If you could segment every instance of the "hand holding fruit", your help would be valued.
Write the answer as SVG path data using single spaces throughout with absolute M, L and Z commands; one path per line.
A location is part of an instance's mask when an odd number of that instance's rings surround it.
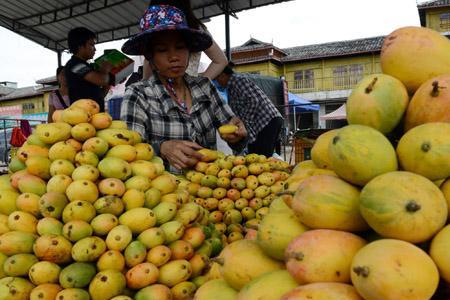
M 160 148 L 161 156 L 169 161 L 171 165 L 180 170 L 195 165 L 198 161 L 202 159 L 203 155 L 196 151 L 203 148 L 195 142 L 186 141 L 182 140 L 170 140 L 162 143 Z
M 229 124 L 223 125 L 218 129 L 221 136 L 226 142 L 233 144 L 238 142 L 244 138 L 247 137 L 247 132 L 244 123 L 239 119 L 240 118 L 234 117 L 230 119 Z

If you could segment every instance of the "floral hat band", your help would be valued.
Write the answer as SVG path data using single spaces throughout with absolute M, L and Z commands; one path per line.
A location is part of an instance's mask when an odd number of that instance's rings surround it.
M 141 32 L 127 40 L 122 47 L 122 51 L 127 54 L 134 55 L 142 55 L 146 44 L 151 43 L 151 37 L 156 32 L 172 30 L 181 32 L 190 50 L 194 52 L 202 51 L 208 48 L 212 45 L 212 37 L 206 32 L 188 27 L 185 15 L 181 10 L 175 7 L 167 5 L 152 5 L 147 8 L 139 24 Z

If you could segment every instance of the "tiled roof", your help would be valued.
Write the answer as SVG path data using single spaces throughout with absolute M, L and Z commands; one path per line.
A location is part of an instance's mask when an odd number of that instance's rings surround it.
M 16 89 L 12 92 L 5 96 L 1 97 L 0 96 L 0 101 L 12 100 L 16 99 L 27 98 L 35 96 L 42 95 L 43 93 L 44 92 L 38 90 L 39 86 L 30 86 L 28 87 L 18 88 Z
M 57 79 L 55 75 L 53 76 L 52 76 L 40 79 L 35 82 L 38 84 L 57 84 Z
M 240 46 L 230 48 L 232 53 L 247 51 L 262 49 L 268 48 L 272 48 L 284 53 L 283 49 L 281 49 L 275 46 L 271 43 L 262 42 L 262 41 L 252 38 L 249 39 L 249 40 Z
M 423 9 L 437 7 L 443 7 L 450 6 L 450 0 L 431 0 L 433 1 L 428 1 L 417 5 L 418 9 Z
M 7 95 L 14 91 L 16 89 L 14 88 L 3 86 L 0 85 L 0 97 L 6 95 Z
M 288 56 L 282 58 L 282 62 L 306 60 L 329 57 L 345 56 L 349 55 L 376 52 L 381 51 L 382 43 L 383 45 L 384 36 L 379 36 L 377 37 L 365 38 L 352 40 L 331 42 L 329 43 L 318 44 L 288 48 L 282 50 L 288 54 Z

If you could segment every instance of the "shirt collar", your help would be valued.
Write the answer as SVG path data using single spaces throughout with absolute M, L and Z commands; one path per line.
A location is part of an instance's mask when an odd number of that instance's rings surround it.
M 156 100 L 159 101 L 165 114 L 167 114 L 173 109 L 179 109 L 179 108 L 167 92 L 162 82 L 157 75 L 153 74 L 148 80 L 150 87 L 156 87 L 155 92 Z M 195 89 L 201 89 L 197 82 L 196 77 L 191 76 L 185 73 L 184 78 L 188 86 L 191 91 L 191 97 L 193 101 L 192 109 L 196 103 L 201 102 L 211 102 L 211 99 L 208 97 L 198 97 L 194 96 L 199 93 Z

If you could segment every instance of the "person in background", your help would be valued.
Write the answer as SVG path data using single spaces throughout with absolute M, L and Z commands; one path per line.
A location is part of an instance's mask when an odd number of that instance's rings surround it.
M 223 102 L 211 81 L 204 77 L 194 77 L 186 74 L 189 57 L 191 52 L 198 52 L 210 47 L 213 39 L 206 32 L 189 27 L 182 11 L 175 7 L 166 5 L 150 5 L 140 22 L 141 32 L 128 40 L 122 47 L 123 52 L 130 55 L 144 55 L 149 62 L 153 72 L 149 79 L 137 82 L 129 86 L 126 90 L 121 108 L 121 119 L 127 122 L 128 128 L 139 132 L 145 141 L 152 145 L 156 154 L 161 156 L 165 161 L 171 172 L 178 173 L 183 169 L 193 166 L 203 157 L 197 150 L 204 148 L 216 149 L 216 129 L 225 124 L 235 124 L 238 128 L 235 133 L 222 136 L 230 146 L 236 149 L 244 149 L 247 133 L 241 120 L 236 117 L 229 106 Z
M 111 83 L 114 77 L 109 73 L 112 67 L 110 63 L 105 62 L 101 64 L 99 70 L 96 70 L 87 62 L 93 58 L 96 50 L 95 45 L 95 34 L 89 29 L 82 27 L 78 27 L 69 31 L 68 36 L 68 43 L 69 51 L 73 54 L 71 58 L 66 64 L 65 69 L 65 73 L 68 89 L 69 98 L 72 103 L 80 99 L 92 99 L 98 103 L 100 107 L 100 111 L 104 111 L 105 106 L 104 102 L 104 98 L 108 91 Z
M 204 50 L 203 51 L 211 61 L 204 73 L 198 74 L 198 70 L 201 56 L 201 51 L 191 53 L 189 59 L 189 64 L 186 73 L 192 76 L 196 76 L 200 75 L 212 79 L 219 75 L 228 63 L 228 61 L 223 51 L 213 39 L 211 46 Z M 194 15 L 191 5 L 190 0 L 151 0 L 150 5 L 168 5 L 176 7 L 182 11 L 185 14 L 189 27 L 209 33 L 205 25 L 198 19 Z M 143 79 L 149 79 L 152 70 L 149 64 L 148 60 L 144 60 L 144 65 Z
M 48 102 L 49 107 L 48 116 L 48 123 L 52 123 L 52 116 L 55 110 L 61 110 L 65 109 L 70 106 L 70 102 L 68 94 L 68 90 L 64 73 L 64 66 L 59 66 L 56 70 L 56 76 L 58 84 L 58 88 L 49 95 Z
M 248 147 L 248 152 L 253 153 L 262 154 L 268 157 L 272 156 L 279 137 L 280 132 L 283 125 L 283 119 L 280 113 L 268 97 L 257 85 L 244 75 L 235 73 L 230 66 L 226 66 L 223 71 L 216 79 L 219 85 L 227 89 L 228 103 L 239 118 L 243 120 L 249 134 Z

